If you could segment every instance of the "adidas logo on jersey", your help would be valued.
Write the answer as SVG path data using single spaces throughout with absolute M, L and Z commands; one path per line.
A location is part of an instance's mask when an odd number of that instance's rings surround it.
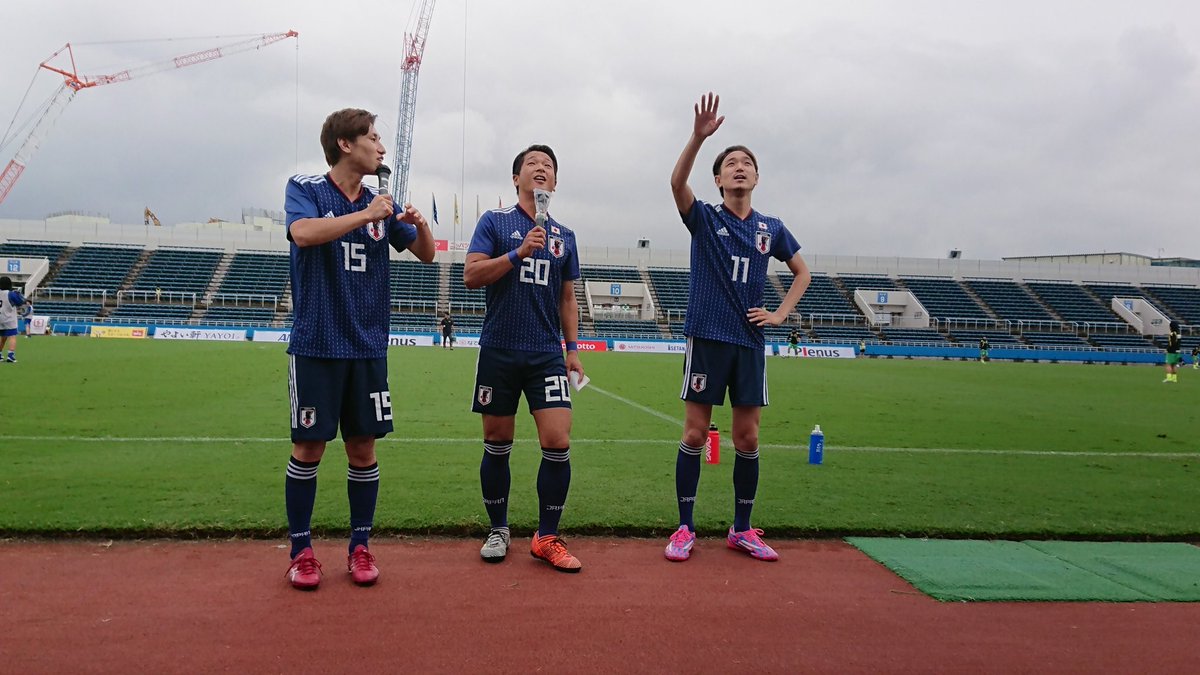
M 722 227 L 715 233 L 719 236 L 723 236 L 727 237 L 730 236 L 726 228 Z
M 327 218 L 334 218 L 335 216 L 331 210 L 330 210 L 322 217 Z
M 523 238 L 519 233 L 517 230 L 514 230 L 510 236 L 511 239 L 523 240 Z

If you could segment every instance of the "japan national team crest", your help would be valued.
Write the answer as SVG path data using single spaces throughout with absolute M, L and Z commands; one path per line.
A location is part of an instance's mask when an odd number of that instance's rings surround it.
M 707 382 L 707 378 L 706 374 L 692 374 L 690 382 L 690 386 L 692 390 L 698 393 L 705 390 Z
M 484 386 L 480 385 L 478 389 L 477 398 L 479 404 L 485 406 L 489 405 L 493 397 L 493 389 L 489 386 Z
M 755 241 L 756 248 L 761 254 L 766 254 L 770 251 L 771 245 L 771 235 L 769 232 L 757 231 Z
M 384 236 L 385 230 L 382 221 L 372 221 L 367 224 L 367 230 L 370 237 L 376 241 L 380 241 Z
M 302 427 L 307 428 L 311 428 L 315 425 L 316 417 L 316 411 L 315 407 L 304 407 L 299 410 L 300 417 L 299 422 Z
M 552 255 L 557 258 L 561 258 L 565 253 L 565 244 L 563 238 L 552 236 L 548 238 L 548 247 Z

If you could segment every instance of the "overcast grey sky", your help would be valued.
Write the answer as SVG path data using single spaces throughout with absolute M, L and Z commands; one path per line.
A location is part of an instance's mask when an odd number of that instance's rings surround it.
M 437 194 L 441 238 L 470 238 L 477 194 L 484 209 L 512 201 L 510 165 L 516 151 L 535 141 L 556 148 L 561 179 L 552 209 L 585 246 L 631 246 L 644 235 L 658 248 L 686 249 L 686 233 L 674 211 L 667 178 L 691 128 L 692 106 L 705 91 L 719 92 L 726 123 L 703 149 L 691 182 L 699 198 L 717 201 L 708 167 L 721 147 L 740 142 L 757 151 L 762 176 L 753 205 L 784 219 L 808 253 L 942 257 L 952 247 L 973 258 L 1107 250 L 1200 257 L 1197 199 L 1200 194 L 1200 3 L 1181 1 L 856 2 L 756 1 L 553 2 L 440 0 L 435 11 L 421 72 L 410 179 L 413 202 L 426 213 Z M 325 114 L 345 106 L 376 111 L 392 158 L 399 95 L 401 40 L 413 2 L 165 2 L 48 0 L 24 5 L 0 24 L 0 122 L 7 127 L 40 61 L 67 42 L 84 43 L 74 53 L 81 73 L 101 74 L 227 42 L 222 39 L 136 42 L 145 39 L 299 31 L 299 40 L 177 71 L 81 92 L 66 110 L 0 210 L 0 218 L 36 218 L 69 209 L 106 213 L 117 222 L 139 222 L 147 204 L 167 223 L 239 218 L 243 206 L 280 210 L 287 176 L 325 170 L 317 136 Z M 61 83 L 48 73 L 37 76 L 25 117 Z M 465 222 L 459 235 L 450 223 L 456 192 Z M 0 152 L 0 166 L 12 158 L 20 139 Z

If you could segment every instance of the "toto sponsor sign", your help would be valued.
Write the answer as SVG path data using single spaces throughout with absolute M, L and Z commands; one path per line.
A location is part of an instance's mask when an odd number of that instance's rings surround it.
M 607 341 L 599 340 L 577 340 L 577 346 L 579 351 L 608 351 Z M 562 346 L 565 350 L 565 341 Z

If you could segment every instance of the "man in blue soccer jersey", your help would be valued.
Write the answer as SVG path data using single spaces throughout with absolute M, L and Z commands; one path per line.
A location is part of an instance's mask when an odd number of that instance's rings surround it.
M 480 218 L 467 253 L 463 282 L 470 289 L 486 287 L 486 313 L 481 333 L 472 411 L 482 414 L 484 450 L 480 468 L 482 495 L 492 528 L 480 552 L 483 561 L 494 563 L 504 560 L 510 541 L 507 512 L 510 483 L 509 457 L 514 438 L 516 409 L 523 392 L 537 428 L 542 454 L 537 483 L 540 522 L 531 542 L 531 554 L 562 572 L 580 572 L 582 563 L 568 552 L 557 530 L 570 485 L 569 436 L 572 419 L 568 372 L 584 375 L 577 351 L 578 311 L 573 281 L 581 276 L 574 233 L 548 214 L 548 200 L 556 185 L 558 164 L 552 148 L 534 144 L 517 155 L 512 165 L 512 178 L 518 197 L 518 204 L 485 212 Z
M 287 231 L 290 242 L 294 321 L 289 344 L 292 453 L 286 471 L 285 492 L 292 560 L 286 577 L 295 588 L 315 589 L 320 582 L 320 566 L 312 551 L 310 524 L 316 491 L 316 474 L 327 443 L 335 438 L 340 425 L 349 464 L 347 485 L 351 530 L 347 567 L 355 584 L 371 585 L 380 575 L 368 545 L 379 487 L 375 440 L 394 430 L 386 361 L 390 305 L 388 245 L 399 251 L 407 248 L 423 262 L 433 262 L 435 245 L 426 220 L 410 203 L 397 211 L 388 192 L 364 185 L 363 176 L 375 173 L 386 153 L 373 124 L 375 115 L 361 109 L 344 109 L 331 114 L 323 124 L 320 139 L 330 171 L 323 175 L 294 175 L 286 188 Z
M 0 276 L 0 352 L 7 351 L 1 363 L 17 363 L 16 352 L 19 317 L 29 301 L 18 291 L 14 289 L 12 280 L 7 276 Z
M 768 404 L 764 349 L 764 325 L 780 325 L 797 304 L 812 279 L 793 236 L 779 219 L 751 208 L 751 194 L 759 179 L 756 157 L 744 146 L 731 146 L 720 153 L 713 165 L 714 181 L 724 201 L 716 206 L 698 200 L 687 182 L 702 143 L 718 129 L 725 118 L 717 116 L 719 98 L 710 93 L 696 105 L 693 131 L 672 172 L 671 185 L 676 206 L 691 236 L 689 302 L 684 328 L 687 344 L 681 397 L 685 402 L 685 425 L 676 460 L 676 486 L 681 526 L 671 537 L 664 554 L 671 561 L 687 560 L 695 540 L 693 514 L 700 472 L 700 457 L 714 405 L 723 405 L 727 388 L 732 408 L 732 439 L 736 455 L 733 472 L 735 504 L 733 525 L 727 534 L 727 545 L 761 560 L 777 561 L 777 553 L 761 540 L 762 531 L 751 527 L 750 518 L 759 479 L 758 439 L 761 408 Z M 785 262 L 795 278 L 778 308 L 770 312 L 762 307 L 769 256 Z

